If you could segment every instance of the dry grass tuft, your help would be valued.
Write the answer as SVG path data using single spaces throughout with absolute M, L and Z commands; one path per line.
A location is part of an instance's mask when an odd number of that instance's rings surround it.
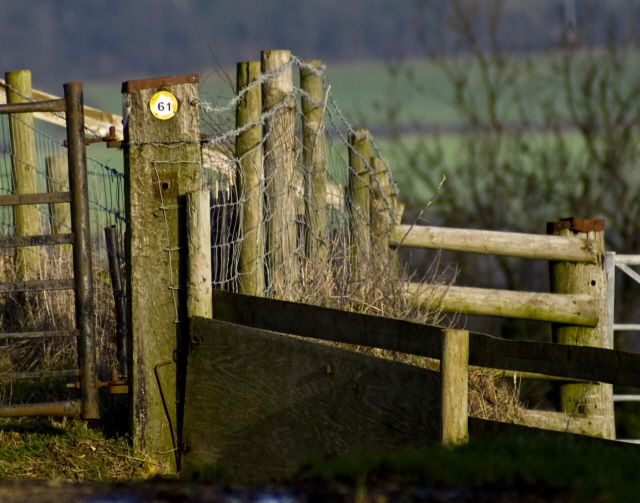
M 282 296 L 292 301 L 405 320 L 448 328 L 453 328 L 458 322 L 458 316 L 447 317 L 440 310 L 426 307 L 418 307 L 406 290 L 405 285 L 416 280 L 408 275 L 393 251 L 388 254 L 373 253 L 360 257 L 358 275 L 352 272 L 348 246 L 338 239 L 332 243 L 327 261 L 323 264 L 313 260 L 306 260 L 302 268 L 302 282 L 298 285 L 288 285 Z M 480 418 L 508 422 L 517 422 L 519 402 L 519 386 L 517 382 L 510 383 L 503 379 L 498 379 L 491 370 L 475 368 L 469 372 L 469 414 Z M 448 266 L 443 267 L 437 257 L 423 277 L 417 279 L 423 286 L 421 290 L 412 294 L 422 296 L 441 295 L 442 289 L 435 290 L 431 285 L 449 286 L 455 277 L 455 272 Z M 338 346 L 383 358 L 389 359 L 439 372 L 440 364 L 438 360 L 368 347 L 354 347 L 342 344 Z M 422 303 L 423 306 L 436 306 L 441 304 L 435 298 L 434 302 Z
M 25 380 L 12 379 L 11 374 L 77 369 L 77 341 L 75 337 L 47 337 L 32 339 L 6 339 L 0 342 L 0 404 L 23 403 L 42 401 L 54 401 L 68 398 L 69 392 L 64 382 L 45 379 Z M 17 333 L 34 331 L 72 330 L 75 326 L 75 306 L 73 290 L 7 294 L 0 296 L 0 333 Z M 115 360 L 115 323 L 111 286 L 97 273 L 94 279 L 94 296 L 97 304 L 95 323 L 96 346 L 98 350 L 99 379 L 109 380 Z M 0 274 L 7 283 L 24 280 L 73 278 L 73 268 L 70 250 L 59 247 L 40 250 L 37 270 L 28 270 L 26 278 L 20 278 L 14 254 L 9 252 L 0 254 Z

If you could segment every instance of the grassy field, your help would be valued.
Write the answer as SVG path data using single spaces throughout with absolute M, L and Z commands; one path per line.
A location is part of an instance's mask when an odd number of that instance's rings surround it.
M 88 428 L 81 420 L 24 419 L 5 419 L 0 421 L 0 495 L 7 481 L 33 481 L 38 479 L 101 483 L 93 485 L 62 486 L 68 491 L 66 498 L 72 498 L 75 490 L 86 495 L 93 491 L 120 496 L 123 501 L 135 495 L 144 497 L 144 501 L 166 501 L 167 494 L 183 495 L 178 501 L 191 501 L 188 496 L 206 487 L 211 495 L 223 490 L 228 499 L 209 499 L 226 502 L 233 495 L 236 501 L 257 501 L 256 497 L 248 500 L 248 489 L 256 494 L 281 493 L 289 496 L 314 494 L 323 501 L 354 501 L 364 502 L 385 501 L 454 501 L 459 501 L 626 502 L 635 500 L 640 487 L 636 472 L 640 447 L 563 434 L 539 435 L 503 435 L 471 440 L 470 444 L 453 449 L 436 446 L 396 452 L 343 456 L 330 460 L 311 461 L 291 479 L 250 486 L 233 482 L 233 474 L 207 468 L 183 476 L 181 482 L 165 478 L 142 482 L 155 474 L 151 466 L 132 451 L 126 438 L 110 438 L 102 433 Z M 13 484 L 16 495 L 32 486 Z M 27 492 L 23 501 L 39 501 Z

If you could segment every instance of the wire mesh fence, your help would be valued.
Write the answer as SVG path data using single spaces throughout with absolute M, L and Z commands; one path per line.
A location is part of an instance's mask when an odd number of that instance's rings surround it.
M 0 333 L 59 331 L 60 337 L 12 339 L 3 338 L 0 347 L 0 376 L 3 382 L 0 403 L 47 401 L 47 393 L 59 398 L 74 392 L 70 389 L 65 392 L 69 377 L 43 382 L 41 378 L 48 372 L 69 369 L 69 376 L 77 375 L 76 339 L 67 335 L 75 327 L 74 292 L 67 290 L 55 290 L 0 295 Z M 2 115 L 0 119 L 0 194 L 59 192 L 69 191 L 67 150 L 64 144 L 65 133 L 63 128 L 32 119 L 23 114 L 10 117 Z M 104 228 L 113 226 L 124 236 L 126 222 L 124 216 L 124 182 L 122 171 L 89 157 L 87 163 L 92 239 L 93 284 L 95 312 L 94 327 L 98 344 L 100 379 L 108 380 L 114 368 L 116 349 L 114 337 L 117 322 L 114 313 L 114 293 L 112 289 Z M 7 282 L 74 277 L 71 245 L 21 247 L 0 249 L 0 277 Z M 0 206 L 0 236 L 62 234 L 71 233 L 70 207 L 66 202 L 25 206 Z M 10 120 L 18 122 L 26 134 L 10 134 Z M 30 211 L 28 229 L 24 229 L 19 212 L 26 208 Z M 17 386 L 31 374 L 38 381 L 36 386 Z M 31 155 L 25 156 L 23 146 L 16 142 L 32 142 Z M 124 256 L 121 250 L 115 250 L 120 259 Z M 21 186 L 27 178 L 30 186 Z M 24 172 L 19 175 L 17 166 Z
M 384 286 L 397 277 L 395 255 L 389 250 L 388 229 L 401 218 L 401 210 L 388 164 L 368 131 L 356 128 L 349 123 L 333 95 L 325 66 L 314 60 L 308 62 L 287 54 L 279 64 L 272 64 L 264 53 L 262 64 L 252 73 L 239 63 L 236 90 L 233 97 L 222 105 L 200 102 L 207 135 L 203 148 L 204 183 L 212 191 L 212 253 L 214 265 L 214 286 L 228 290 L 344 307 L 345 303 L 355 300 L 362 308 L 378 304 L 376 297 L 383 295 Z M 255 106 L 260 112 L 244 114 L 244 108 Z

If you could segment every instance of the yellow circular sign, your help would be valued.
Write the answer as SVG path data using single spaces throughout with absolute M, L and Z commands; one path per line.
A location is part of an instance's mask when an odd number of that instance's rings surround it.
M 161 120 L 167 120 L 172 118 L 176 113 L 178 109 L 178 102 L 176 98 L 172 93 L 165 91 L 161 91 L 154 94 L 151 99 L 149 105 L 152 114 L 157 118 Z

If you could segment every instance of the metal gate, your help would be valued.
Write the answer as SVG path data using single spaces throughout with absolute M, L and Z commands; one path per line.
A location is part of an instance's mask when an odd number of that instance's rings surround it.
M 96 347 L 93 321 L 94 313 L 88 193 L 86 165 L 85 138 L 82 82 L 64 83 L 64 98 L 45 101 L 9 104 L 0 106 L 0 114 L 16 114 L 40 112 L 66 112 L 66 123 L 70 190 L 66 192 L 0 195 L 0 206 L 10 206 L 61 203 L 69 203 L 71 216 L 71 233 L 30 236 L 0 236 L 0 248 L 14 248 L 71 245 L 73 252 L 73 278 L 57 279 L 41 279 L 29 281 L 9 282 L 0 279 L 0 294 L 11 294 L 52 290 L 75 290 L 75 329 L 68 330 L 0 333 L 0 341 L 6 343 L 13 340 L 36 339 L 55 337 L 77 337 L 77 369 L 48 371 L 49 372 L 13 374 L 5 377 L 13 380 L 34 378 L 67 377 L 79 378 L 80 388 L 80 399 L 52 402 L 0 406 L 0 417 L 50 415 L 79 416 L 86 420 L 99 420 L 98 393 L 96 369 Z

